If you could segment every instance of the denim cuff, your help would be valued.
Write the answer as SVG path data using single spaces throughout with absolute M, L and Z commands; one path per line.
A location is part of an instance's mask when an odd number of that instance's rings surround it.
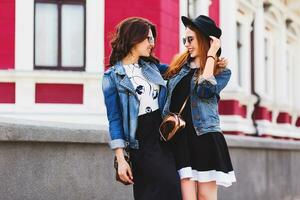
M 210 78 L 205 78 L 201 75 L 199 79 L 198 84 L 200 84 L 204 82 L 204 81 L 208 81 L 209 82 L 213 85 L 217 85 L 217 82 L 215 77 L 214 76 L 208 77 Z
M 110 148 L 113 149 L 120 148 L 124 148 L 126 147 L 125 143 L 126 144 L 125 140 L 121 139 L 113 139 L 115 140 L 111 140 L 109 143 Z

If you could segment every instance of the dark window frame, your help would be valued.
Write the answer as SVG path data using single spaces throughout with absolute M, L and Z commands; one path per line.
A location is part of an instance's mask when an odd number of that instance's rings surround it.
M 34 69 L 41 70 L 45 69 L 47 70 L 51 70 L 72 71 L 85 71 L 86 67 L 86 0 L 35 0 L 34 5 L 34 55 L 33 53 L 34 59 Z M 57 62 L 57 66 L 40 66 L 36 65 L 36 59 L 35 61 L 36 55 L 36 51 L 35 46 L 36 42 L 35 38 L 36 24 L 35 16 L 36 10 L 36 4 L 38 3 L 47 3 L 56 4 L 58 7 L 58 30 L 57 28 L 58 33 Z M 82 5 L 84 9 L 84 16 L 83 38 L 84 42 L 83 47 L 83 65 L 81 66 L 67 66 L 69 67 L 62 66 L 62 40 L 61 36 L 62 32 L 62 6 L 64 5 Z

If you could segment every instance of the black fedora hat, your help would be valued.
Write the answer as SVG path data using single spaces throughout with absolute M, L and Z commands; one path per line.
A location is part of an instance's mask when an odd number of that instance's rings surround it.
M 209 36 L 213 36 L 217 38 L 220 38 L 222 34 L 222 30 L 218 27 L 217 26 L 213 20 L 207 16 L 203 15 L 201 15 L 196 18 L 196 19 L 193 20 L 187 17 L 183 16 L 181 16 L 181 19 L 185 27 L 186 26 L 191 26 L 195 28 L 209 38 Z M 221 55 L 221 48 L 220 48 L 217 53 L 217 57 Z

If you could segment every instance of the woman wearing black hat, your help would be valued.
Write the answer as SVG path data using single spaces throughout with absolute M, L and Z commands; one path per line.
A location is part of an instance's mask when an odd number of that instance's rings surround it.
M 176 166 L 180 176 L 183 199 L 188 200 L 200 199 L 213 200 L 217 200 L 217 186 L 222 185 L 226 187 L 230 186 L 236 180 L 226 142 L 221 130 L 218 111 L 218 102 L 220 98 L 220 92 L 227 84 L 231 75 L 231 71 L 225 67 L 221 67 L 218 63 L 219 57 L 221 53 L 220 42 L 221 30 L 215 24 L 213 20 L 206 16 L 201 15 L 194 20 L 184 17 L 181 18 L 183 23 L 186 27 L 185 35 L 183 42 L 187 50 L 178 56 L 173 60 L 164 76 L 168 79 L 168 96 L 163 111 L 163 115 L 167 115 L 170 112 L 178 113 L 188 96 L 188 102 L 184 108 L 182 116 L 186 122 L 186 126 L 171 139 L 170 144 L 176 160 Z

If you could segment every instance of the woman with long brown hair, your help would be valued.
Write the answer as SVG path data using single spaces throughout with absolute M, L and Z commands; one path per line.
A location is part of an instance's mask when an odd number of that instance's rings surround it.
M 184 200 L 217 200 L 217 186 L 222 185 L 226 187 L 230 186 L 235 180 L 235 176 L 232 165 L 226 142 L 221 130 L 218 109 L 218 102 L 220 98 L 220 92 L 227 84 L 231 76 L 231 72 L 228 68 L 217 65 L 221 53 L 220 42 L 221 30 L 215 24 L 213 20 L 206 16 L 201 15 L 194 20 L 192 20 L 186 17 L 182 17 L 182 22 L 186 26 L 185 35 L 183 42 L 187 50 L 175 58 L 172 62 L 164 75 L 168 82 L 168 96 L 163 111 L 164 116 L 170 112 L 177 113 L 188 97 L 188 101 L 182 113 L 182 117 L 186 122 L 186 126 L 170 140 L 170 145 L 175 158 L 177 169 L 181 179 L 181 185 L 182 195 Z
M 135 200 L 177 200 L 181 199 L 180 185 L 180 180 L 176 170 L 175 163 L 168 145 L 160 140 L 158 128 L 161 122 L 161 111 L 164 105 L 166 97 L 166 84 L 161 75 L 165 69 L 152 54 L 155 43 L 156 35 L 156 27 L 149 21 L 142 18 L 135 17 L 125 19 L 118 25 L 114 36 L 111 42 L 112 50 L 110 57 L 110 68 L 104 73 L 102 85 L 109 124 L 109 131 L 111 139 L 110 146 L 115 152 L 118 165 L 118 174 L 121 180 L 128 183 L 133 184 L 134 196 Z M 131 162 L 132 166 L 125 160 L 124 153 L 125 148 L 129 149 Z

